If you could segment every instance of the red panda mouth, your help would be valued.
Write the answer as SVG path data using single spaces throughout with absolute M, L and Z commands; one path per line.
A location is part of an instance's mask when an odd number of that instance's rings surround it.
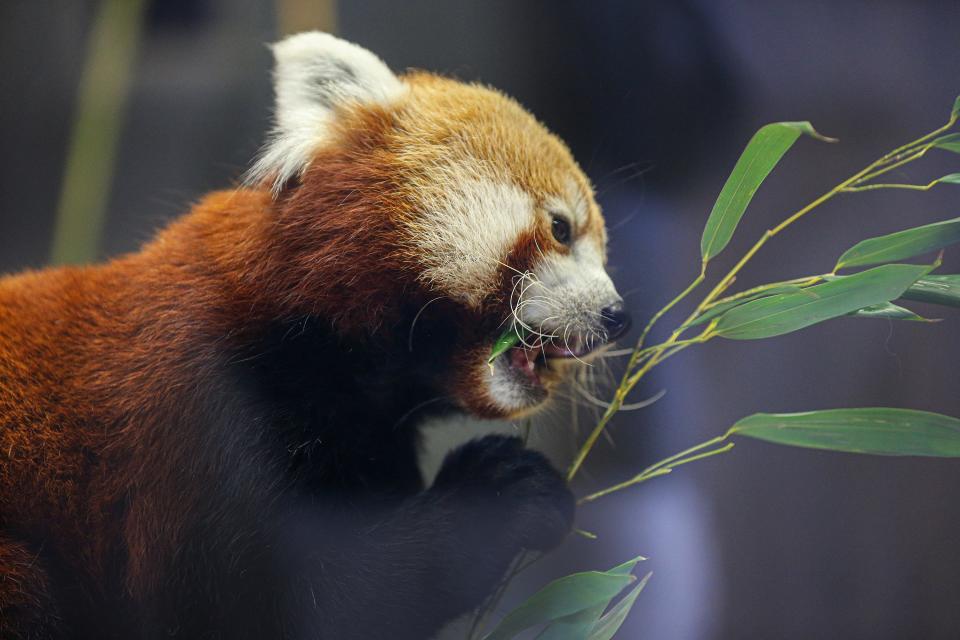
M 519 374 L 531 386 L 539 387 L 542 386 L 538 370 L 542 370 L 546 363 L 545 358 L 538 352 L 521 346 L 512 348 L 502 356 L 507 358 L 511 370 Z
M 561 345 L 548 340 L 513 347 L 499 357 L 507 360 L 510 369 L 530 387 L 537 389 L 542 389 L 546 382 L 552 381 L 555 376 L 550 364 L 556 361 L 568 361 L 579 360 L 591 354 L 601 345 L 597 344 L 589 345 L 585 342 L 580 340 Z

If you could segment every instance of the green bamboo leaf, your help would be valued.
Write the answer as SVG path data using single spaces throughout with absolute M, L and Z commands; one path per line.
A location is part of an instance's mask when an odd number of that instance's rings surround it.
M 647 561 L 647 558 L 643 556 L 637 556 L 629 560 L 606 571 L 605 573 L 619 575 L 626 575 L 630 574 L 639 562 Z
M 930 412 L 895 408 L 858 408 L 815 411 L 789 414 L 755 414 L 738 421 L 726 434 L 744 436 L 786 445 L 846 452 L 899 456 L 907 455 L 914 456 L 960 457 L 960 419 Z
M 795 293 L 803 291 L 803 288 L 796 285 L 785 285 L 778 287 L 772 287 L 771 289 L 738 299 L 718 304 L 710 308 L 685 326 L 689 327 L 698 326 L 728 311 L 733 308 L 754 300 L 773 295 L 785 293 Z
M 890 319 L 910 321 L 935 322 L 936 320 L 927 319 L 910 310 L 892 303 L 888 302 L 863 308 L 848 314 L 853 317 Z
M 782 294 L 756 300 L 735 308 L 721 316 L 714 330 L 715 334 L 725 338 L 742 340 L 766 338 L 789 333 L 826 320 L 845 315 L 863 308 L 891 301 L 901 296 L 904 291 L 933 268 L 927 265 L 904 265 L 896 264 L 877 267 L 849 276 L 833 279 L 822 284 L 807 288 L 798 293 Z
M 501 335 L 495 342 L 491 350 L 490 356 L 488 358 L 488 364 L 492 366 L 493 361 L 498 357 L 513 347 L 519 344 L 529 333 L 526 329 L 521 326 L 514 327 L 512 324 Z
M 555 620 L 537 636 L 535 640 L 585 640 L 595 626 L 609 603 L 608 601 L 566 617 Z M 637 563 L 646 559 L 640 556 L 605 572 L 611 574 L 626 575 L 631 573 Z M 625 599 L 630 597 L 629 593 Z M 641 582 L 645 583 L 645 579 Z
M 802 134 L 826 141 L 836 141 L 818 134 L 809 122 L 780 122 L 766 125 L 757 131 L 744 150 L 721 191 L 706 224 L 701 241 L 701 253 L 704 264 L 722 251 L 729 242 L 743 214 L 759 187 L 786 152 Z
M 619 629 L 625 620 L 640 593 L 646 585 L 653 573 L 649 571 L 627 595 L 599 620 L 586 640 L 610 640 Z
M 951 113 L 951 119 L 957 119 L 960 115 L 960 96 L 956 97 Z
M 835 270 L 850 267 L 864 266 L 897 261 L 939 249 L 960 241 L 960 217 L 943 221 L 868 239 L 860 242 L 842 254 L 837 263 Z
M 954 152 L 955 153 L 960 153 L 960 133 L 954 133 L 938 138 L 933 141 L 932 146 Z
M 498 338 L 492 347 L 490 355 L 488 358 L 488 364 L 492 364 L 495 359 L 516 345 L 520 342 L 520 337 L 511 327 Z
M 628 585 L 635 581 L 635 576 L 593 571 L 573 574 L 551 582 L 502 619 L 493 631 L 484 640 L 508 640 L 520 632 L 531 627 L 556 620 L 599 605 L 605 606 Z
M 905 299 L 944 305 L 960 307 L 960 275 L 952 274 L 950 275 L 929 275 L 921 278 L 909 288 L 901 297 Z
M 535 640 L 585 640 L 602 612 L 602 608 L 593 618 L 594 609 L 586 610 L 577 614 L 556 620 L 544 628 L 542 632 L 535 636 Z
M 960 184 L 960 173 L 953 173 L 938 179 L 936 183 Z

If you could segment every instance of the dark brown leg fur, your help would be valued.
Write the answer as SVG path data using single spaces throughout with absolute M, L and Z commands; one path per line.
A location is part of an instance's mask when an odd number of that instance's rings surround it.
M 48 576 L 40 564 L 39 555 L 18 542 L 0 534 L 0 640 L 48 640 L 59 637 L 57 609 L 49 587 Z

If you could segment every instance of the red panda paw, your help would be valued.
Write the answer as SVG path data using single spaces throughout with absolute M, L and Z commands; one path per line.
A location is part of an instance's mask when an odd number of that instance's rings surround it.
M 521 549 L 546 551 L 559 545 L 571 531 L 575 512 L 575 500 L 562 476 L 541 453 L 525 448 L 520 438 L 501 436 L 488 436 L 468 443 L 448 454 L 430 492 L 450 494 L 465 517 L 464 523 L 475 532 Z

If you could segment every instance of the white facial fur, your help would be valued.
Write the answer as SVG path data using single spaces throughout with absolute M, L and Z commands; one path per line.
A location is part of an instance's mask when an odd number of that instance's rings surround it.
M 548 253 L 529 275 L 517 279 L 516 311 L 518 322 L 542 334 L 556 336 L 554 340 L 557 344 L 571 346 L 579 343 L 604 342 L 606 338 L 602 333 L 599 323 L 600 310 L 621 300 L 603 266 L 602 253 L 594 238 L 583 238 L 575 243 L 570 254 Z M 506 358 L 497 358 L 492 373 L 487 379 L 487 390 L 500 409 L 509 414 L 528 409 L 539 400 L 510 367 Z
M 599 316 L 601 309 L 622 301 L 604 267 L 603 240 L 592 236 L 580 236 L 573 244 L 569 253 L 545 252 L 533 271 L 518 282 L 515 291 L 515 321 L 540 334 L 553 335 L 560 344 L 578 340 L 602 340 L 606 337 L 599 333 Z M 571 221 L 575 229 L 581 229 L 587 224 L 588 204 L 582 192 L 571 179 L 563 197 L 555 197 L 548 202 L 547 209 L 552 214 L 559 214 Z
M 511 371 L 508 363 L 505 358 L 498 358 L 493 364 L 491 375 L 485 376 L 488 397 L 494 401 L 500 410 L 509 415 L 529 409 L 532 403 L 537 401 L 531 398 L 530 391 L 517 380 L 515 372 Z
M 602 341 L 606 338 L 598 332 L 600 310 L 621 300 L 604 267 L 601 249 L 593 238 L 587 237 L 576 241 L 568 255 L 552 252 L 545 255 L 526 282 L 520 284 L 516 309 L 518 320 L 536 332 L 555 336 L 560 345 L 577 339 Z
M 290 179 L 305 171 L 318 146 L 325 140 L 336 109 L 354 103 L 388 103 L 404 93 L 407 88 L 376 55 L 365 49 L 321 32 L 306 32 L 289 37 L 271 46 L 275 58 L 274 81 L 276 97 L 275 122 L 269 140 L 245 178 L 246 184 L 257 185 L 269 180 L 275 193 Z
M 565 192 L 562 197 L 558 196 L 548 199 L 546 206 L 547 211 L 558 213 L 565 215 L 574 223 L 575 227 L 580 228 L 584 227 L 587 223 L 588 215 L 588 204 L 583 192 L 572 178 L 566 181 L 566 187 Z
M 516 185 L 485 176 L 476 167 L 460 164 L 432 170 L 432 179 L 444 185 L 444 189 L 438 191 L 428 190 L 422 194 L 422 214 L 412 225 L 412 239 L 426 265 L 421 277 L 433 287 L 473 306 L 494 289 L 499 271 L 520 234 L 534 223 L 533 199 Z

